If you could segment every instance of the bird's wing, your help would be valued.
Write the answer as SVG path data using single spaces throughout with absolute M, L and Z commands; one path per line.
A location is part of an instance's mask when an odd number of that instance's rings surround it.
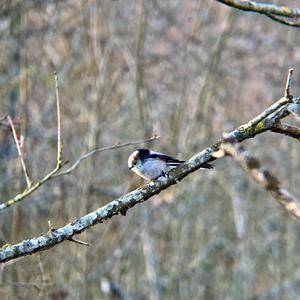
M 149 158 L 155 158 L 164 160 L 169 166 L 177 166 L 185 162 L 186 161 L 179 160 L 175 158 L 162 153 L 156 152 L 152 152 L 146 157 Z
M 170 156 L 162 153 L 152 151 L 147 157 L 147 158 L 151 158 L 156 159 L 154 158 L 161 159 L 162 159 L 166 161 L 167 165 L 172 166 L 177 166 L 185 162 L 186 161 L 176 159 L 176 158 Z M 201 169 L 213 169 L 214 167 L 214 165 L 210 164 L 206 162 L 207 163 L 202 163 L 200 166 Z

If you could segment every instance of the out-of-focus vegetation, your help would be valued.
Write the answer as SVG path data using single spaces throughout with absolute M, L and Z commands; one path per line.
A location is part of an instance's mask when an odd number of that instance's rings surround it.
M 64 160 L 74 161 L 84 152 L 94 148 L 151 136 L 154 127 L 162 138 L 149 147 L 183 158 L 187 158 L 216 140 L 223 133 L 250 119 L 281 96 L 288 67 L 295 68 L 293 92 L 298 95 L 300 79 L 300 29 L 285 27 L 259 15 L 240 13 L 213 1 L 107 1 L 3 1 L 0 6 L 0 111 L 20 119 L 24 138 L 24 158 L 33 179 L 39 179 L 54 167 L 56 156 L 56 114 L 53 70 L 59 73 Z M 215 171 L 199 171 L 149 201 L 130 210 L 126 217 L 118 217 L 92 228 L 80 236 L 81 240 L 90 242 L 90 248 L 74 243 L 64 243 L 45 252 L 14 261 L 1 268 L 0 299 L 284 299 L 297 299 L 300 294 L 298 283 L 300 279 L 299 244 L 300 222 L 290 217 L 265 191 L 256 186 L 230 159 L 216 162 Z M 54 227 L 60 227 L 138 186 L 143 182 L 127 170 L 127 157 L 135 148 L 131 147 L 97 155 L 86 161 L 70 175 L 49 182 L 19 205 L 1 214 L 0 240 L 2 244 L 15 243 L 47 231 L 49 219 Z M 299 196 L 299 144 L 288 137 L 267 133 L 246 142 L 247 148 L 278 176 L 295 195 Z M 1 128 L 0 135 L 1 201 L 5 201 L 23 189 L 26 185 L 13 140 L 7 129 Z M 297 5 L 299 1 L 286 1 L 285 5 Z

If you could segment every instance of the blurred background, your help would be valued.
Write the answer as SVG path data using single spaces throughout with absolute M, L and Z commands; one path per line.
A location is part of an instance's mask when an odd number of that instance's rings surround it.
M 24 157 L 32 179 L 39 180 L 55 166 L 57 125 L 53 71 L 57 70 L 59 76 L 64 160 L 75 161 L 81 154 L 98 147 L 150 137 L 154 129 L 162 138 L 150 144 L 124 148 L 98 154 L 85 161 L 71 174 L 49 182 L 21 203 L 3 212 L 0 219 L 0 242 L 13 244 L 48 231 L 48 219 L 56 229 L 98 208 L 142 184 L 142 180 L 127 169 L 127 158 L 133 150 L 144 146 L 186 159 L 213 143 L 225 132 L 247 122 L 283 95 L 288 68 L 295 68 L 293 93 L 300 97 L 300 29 L 283 26 L 261 15 L 236 11 L 212 0 L 122 1 L 97 0 L 29 1 L 2 0 L 0 6 L 0 114 L 7 113 L 19 120 L 24 139 Z M 0 279 L 1 299 L 224 299 L 300 299 L 299 221 L 287 214 L 274 199 L 246 176 L 234 162 L 228 158 L 216 161 L 214 170 L 197 172 L 148 201 L 129 210 L 126 217 L 119 216 L 91 228 L 77 238 L 90 243 L 91 247 L 65 242 L 47 251 L 13 261 L 1 266 Z M 264 166 L 278 175 L 286 188 L 299 197 L 299 144 L 290 138 L 266 132 L 244 143 L 248 150 L 262 161 Z M 0 131 L 0 179 L 1 203 L 25 189 L 26 184 L 12 137 L 4 126 Z M 300 3 L 290 0 L 283 3 L 295 7 Z

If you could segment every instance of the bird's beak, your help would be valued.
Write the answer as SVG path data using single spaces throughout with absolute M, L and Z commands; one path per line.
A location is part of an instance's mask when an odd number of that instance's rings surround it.
M 134 167 L 132 166 L 128 168 L 130 169 L 128 170 L 130 170 Z

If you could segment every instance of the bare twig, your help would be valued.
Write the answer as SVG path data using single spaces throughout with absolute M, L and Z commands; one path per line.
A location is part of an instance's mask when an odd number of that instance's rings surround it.
M 8 115 L 6 114 L 5 114 L 1 117 L 0 118 L 0 125 L 2 126 L 9 127 L 9 126 L 6 121 Z
M 291 93 L 291 83 L 293 71 L 293 69 L 289 69 L 286 83 L 284 97 L 283 97 L 278 100 L 266 110 L 256 117 L 249 122 L 251 126 L 251 127 L 258 124 L 267 117 L 273 113 L 286 104 L 293 102 L 293 97 Z
M 258 124 L 267 117 L 276 111 L 280 108 L 289 103 L 292 100 L 285 98 L 287 97 L 283 97 L 278 100 L 272 105 L 267 109 L 259 115 L 250 121 L 249 123 L 251 123 L 251 126 L 254 126 Z
M 19 142 L 18 138 L 13 121 L 9 115 L 7 115 L 7 119 L 13 135 L 14 140 L 18 153 L 22 167 L 25 177 L 27 185 L 27 189 L 29 189 L 31 187 L 32 183 L 32 181 L 30 180 L 28 171 L 24 160 L 23 155 Z
M 101 148 L 97 148 L 91 151 L 80 156 L 71 167 L 66 170 L 54 175 L 54 177 L 62 176 L 65 175 L 69 174 L 74 171 L 75 168 L 84 160 L 97 153 L 101 153 L 102 152 L 121 148 L 125 147 L 139 144 L 143 143 L 147 143 L 156 140 L 160 138 L 159 136 L 155 134 L 155 135 L 147 139 L 139 140 L 136 141 L 119 144 L 118 143 L 112 146 L 103 147 Z
M 61 126 L 60 107 L 60 102 L 58 84 L 58 79 L 57 72 L 54 72 L 55 86 L 56 101 L 57 111 L 57 161 L 56 168 L 54 169 L 58 170 L 61 168 L 62 162 L 62 152 L 61 133 Z
M 71 237 L 70 239 L 69 237 L 69 241 L 82 245 L 86 246 L 90 246 L 91 245 L 87 242 L 84 242 L 80 240 L 76 239 L 75 239 Z
M 154 136 L 148 139 L 139 140 L 135 141 L 128 142 L 121 144 L 117 144 L 113 146 L 104 147 L 102 148 L 98 148 L 90 152 L 83 155 L 68 169 L 60 173 L 57 173 L 61 168 L 64 164 L 62 163 L 60 167 L 57 170 L 57 166 L 43 178 L 37 182 L 28 189 L 17 195 L 13 198 L 5 202 L 0 204 L 0 212 L 13 205 L 21 201 L 25 198 L 31 194 L 46 182 L 55 178 L 58 176 L 61 176 L 69 174 L 78 166 L 80 162 L 97 153 L 111 150 L 125 147 L 138 144 L 149 142 L 156 140 L 160 138 L 158 135 L 154 135 Z
M 48 220 L 48 231 L 52 231 L 54 228 L 52 225 L 51 220 Z
M 2 126 L 8 129 L 10 129 L 11 128 L 9 122 L 8 123 L 7 118 L 8 114 L 4 114 L 1 118 L 0 116 L 0 126 Z M 13 124 L 18 124 L 21 122 L 14 120 L 13 119 Z
M 57 118 L 57 159 L 55 168 L 44 177 L 33 185 L 31 181 L 29 186 L 27 180 L 27 188 L 22 192 L 18 194 L 14 197 L 5 202 L 0 204 L 0 211 L 12 206 L 21 201 L 31 194 L 47 181 L 53 178 L 53 175 L 57 173 L 61 168 L 63 164 L 62 161 L 61 156 L 62 152 L 61 137 L 61 133 L 60 110 L 60 106 L 58 88 L 58 80 L 57 75 L 58 74 L 54 73 L 55 85 L 56 96 Z
M 228 155 L 235 159 L 245 172 L 251 177 L 260 185 L 265 189 L 272 194 L 272 195 L 287 211 L 295 216 L 300 220 L 300 204 L 298 199 L 286 190 L 282 188 L 280 182 L 273 174 L 266 170 L 262 168 L 260 162 L 256 158 L 252 156 L 239 144 L 235 144 L 232 139 L 225 139 L 221 146 L 221 151 L 223 150 L 225 155 Z
M 131 142 L 127 142 L 122 144 L 118 144 L 111 146 L 96 149 L 92 151 L 82 155 L 71 167 L 60 173 L 56 173 L 61 169 L 65 163 L 62 160 L 62 152 L 61 129 L 61 124 L 60 103 L 58 81 L 57 72 L 54 73 L 55 85 L 56 104 L 57 110 L 57 154 L 56 165 L 54 169 L 45 176 L 45 177 L 33 184 L 29 179 L 28 173 L 25 165 L 20 147 L 18 148 L 18 152 L 22 163 L 27 182 L 27 189 L 5 202 L 0 204 L 0 212 L 7 208 L 12 206 L 21 201 L 27 197 L 35 191 L 42 185 L 48 181 L 58 176 L 61 176 L 69 174 L 84 160 L 97 153 L 106 151 L 125 147 L 138 144 L 150 142 L 154 140 L 159 139 L 159 135 L 155 134 L 150 138 Z M 16 134 L 13 126 L 10 125 L 14 134 L 15 138 Z M 7 117 L 6 114 L 0 121 Z M 17 142 L 16 143 L 17 147 L 19 146 Z M 13 125 L 12 120 L 11 123 Z
M 288 75 L 286 83 L 285 92 L 285 98 L 289 99 L 293 98 L 291 91 L 291 86 L 293 71 L 293 69 L 289 69 Z

